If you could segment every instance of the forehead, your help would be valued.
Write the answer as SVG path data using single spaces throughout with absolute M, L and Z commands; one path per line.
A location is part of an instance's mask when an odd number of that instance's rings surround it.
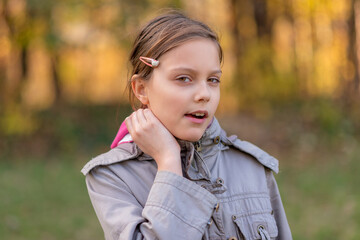
M 172 68 L 177 67 L 191 67 L 197 69 L 211 68 L 213 70 L 220 69 L 219 49 L 217 44 L 213 41 L 209 39 L 201 38 L 197 38 L 195 39 L 189 40 L 167 52 L 159 58 L 160 63 L 159 70 Z

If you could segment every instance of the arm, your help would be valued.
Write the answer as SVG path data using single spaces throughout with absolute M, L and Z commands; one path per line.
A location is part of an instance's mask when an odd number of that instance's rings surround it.
M 144 207 L 141 206 L 128 187 L 122 180 L 107 167 L 99 167 L 91 171 L 86 177 L 86 181 L 90 197 L 96 213 L 104 231 L 107 240 L 116 239 L 201 239 L 204 233 L 207 224 L 213 212 L 213 208 L 216 203 L 216 198 L 206 190 L 194 183 L 174 173 L 163 171 L 158 171 Z
M 278 230 L 278 235 L 277 239 L 281 240 L 282 239 L 286 239 L 290 240 L 293 238 L 292 237 L 289 225 L 286 216 L 285 212 L 277 185 L 276 181 L 271 170 L 267 169 L 266 171 L 267 183 L 269 191 L 271 203 L 274 212 L 274 216 L 277 224 Z

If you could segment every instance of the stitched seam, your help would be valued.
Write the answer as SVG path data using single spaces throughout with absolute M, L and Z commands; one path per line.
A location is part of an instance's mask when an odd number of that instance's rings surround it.
M 269 198 L 269 197 L 266 192 L 261 192 L 259 193 L 253 193 L 239 194 L 227 197 L 219 198 L 218 198 L 221 202 L 225 203 L 227 202 L 231 202 L 243 199 L 261 198 Z
M 88 162 L 84 167 L 83 166 L 82 172 L 87 174 L 89 172 L 94 168 L 98 166 L 109 165 L 120 162 L 125 161 L 132 159 L 135 155 L 134 154 L 120 160 L 118 159 L 110 158 L 106 158 L 102 157 L 96 160 Z
M 150 206 L 159 208 L 164 210 L 170 213 L 187 225 L 197 230 L 202 234 L 203 233 L 201 229 L 194 225 L 189 224 L 186 220 L 181 217 L 174 211 L 169 208 L 165 207 L 161 205 L 155 204 L 154 202 L 150 202 L 148 201 L 146 205 L 146 206 Z
M 190 188 L 192 190 L 196 191 L 202 195 L 202 196 L 207 197 L 211 197 L 216 199 L 216 197 L 211 195 L 211 193 L 209 192 L 203 193 L 205 192 L 200 192 L 199 189 L 195 189 L 195 188 L 187 184 L 185 185 Z M 189 192 L 185 191 L 178 186 L 167 182 L 165 182 L 161 180 L 157 180 L 153 183 L 159 183 L 169 185 L 174 187 L 183 192 L 189 194 L 187 193 Z M 205 191 L 207 191 L 206 189 Z M 211 207 L 211 204 L 210 205 Z
M 266 214 L 271 215 L 271 210 L 269 209 L 260 211 L 247 212 L 236 214 L 237 217 L 246 217 L 254 215 L 261 215 Z

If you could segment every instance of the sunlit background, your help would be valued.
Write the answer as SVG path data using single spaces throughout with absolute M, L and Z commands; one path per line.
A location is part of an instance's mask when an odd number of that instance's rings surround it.
M 103 234 L 91 205 L 80 169 L 91 158 L 107 150 L 123 119 L 133 110 L 129 107 L 125 88 L 129 67 L 128 58 L 132 43 L 140 26 L 168 8 L 181 9 L 190 16 L 207 23 L 220 35 L 225 57 L 221 87 L 221 100 L 217 116 L 228 133 L 257 144 L 280 160 L 280 173 L 277 178 L 294 239 L 360 239 L 360 135 L 360 0 L 78 0 L 0 0 L 0 239 L 103 239 Z

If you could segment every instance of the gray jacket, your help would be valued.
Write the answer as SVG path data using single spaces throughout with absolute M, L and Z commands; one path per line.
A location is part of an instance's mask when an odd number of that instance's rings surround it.
M 276 183 L 272 171 L 278 173 L 278 161 L 257 147 L 248 142 L 239 140 L 236 136 L 227 137 L 215 118 L 213 122 L 198 142 L 194 143 L 179 141 L 182 150 L 181 154 L 184 177 L 165 171 L 157 171 L 156 162 L 149 156 L 145 154 L 133 143 L 124 143 L 106 153 L 94 158 L 83 167 L 82 172 L 86 177 L 86 183 L 91 200 L 107 239 L 187 239 L 191 240 L 202 239 L 275 239 L 290 240 L 292 237 Z

